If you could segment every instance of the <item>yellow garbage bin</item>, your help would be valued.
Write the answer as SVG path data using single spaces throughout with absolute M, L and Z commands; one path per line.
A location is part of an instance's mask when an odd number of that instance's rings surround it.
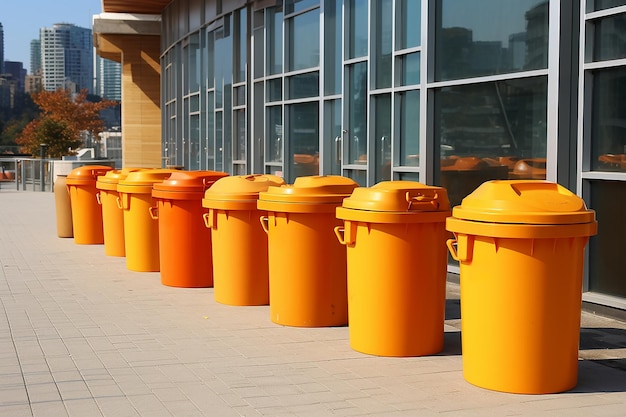
M 285 180 L 276 176 L 259 174 L 227 177 L 217 180 L 210 189 L 206 190 L 201 206 L 210 210 L 203 215 L 206 227 L 210 229 L 212 244 L 214 299 L 219 303 L 238 306 L 265 305 L 269 303 L 269 279 L 267 242 L 268 238 L 259 222 L 259 218 L 267 213 L 257 209 L 257 202 L 260 192 L 266 191 L 271 186 L 282 186 Z
M 102 210 L 102 219 L 104 242 L 105 255 L 110 256 L 125 257 L 124 228 L 123 212 L 118 204 L 118 197 L 117 186 L 120 180 L 125 179 L 129 173 L 140 170 L 142 168 L 124 168 L 120 170 L 110 170 L 103 175 L 98 177 L 96 183 L 96 187 L 98 191 L 96 195 Z
M 445 220 L 451 213 L 446 189 L 411 181 L 385 181 L 368 188 L 356 188 L 336 211 L 336 216 L 344 221 L 344 225 L 335 228 L 339 241 L 346 246 L 350 345 L 353 349 L 365 353 L 383 356 L 419 356 L 437 353 L 443 349 L 445 311 L 447 258 Z
M 123 211 L 124 225 L 124 235 L 126 258 L 126 265 L 129 270 L 141 272 L 156 272 L 160 270 L 158 221 L 152 217 L 150 211 L 153 206 L 152 191 L 154 184 L 165 180 L 176 170 L 170 169 L 148 169 L 129 173 L 126 178 L 118 182 L 117 189 L 119 196 L 119 205 Z
M 97 192 L 96 185 L 97 177 L 103 175 L 108 171 L 114 168 L 102 165 L 86 165 L 74 169 L 69 173 L 66 179 L 66 184 L 69 191 L 71 204 L 74 241 L 77 244 L 100 244 L 104 243 L 102 220 L 102 212 L 96 196 Z
M 67 175 L 57 175 L 54 184 L 55 205 L 56 213 L 57 236 L 61 238 L 73 238 L 73 228 L 70 195 L 66 183 Z
M 335 210 L 357 185 L 352 179 L 338 176 L 306 176 L 296 178 L 294 185 L 272 186 L 267 191 L 259 193 L 258 209 L 267 211 L 268 215 L 260 218 L 268 237 L 268 254 L 270 305 L 270 318 L 274 323 L 291 326 L 313 327 L 346 325 L 348 321 L 346 265 L 346 250 L 336 239 L 334 227 L 342 224 L 335 216 Z
M 453 209 L 453 215 L 447 219 L 447 229 L 456 236 L 447 242 L 451 254 L 460 264 L 460 279 L 463 369 L 464 378 L 472 384 L 493 390 L 513 393 L 536 394 L 561 392 L 573 388 L 577 382 L 579 335 L 582 291 L 583 253 L 588 239 L 598 231 L 594 211 L 586 208 L 583 200 L 558 184 L 539 180 L 505 180 L 485 182 Z

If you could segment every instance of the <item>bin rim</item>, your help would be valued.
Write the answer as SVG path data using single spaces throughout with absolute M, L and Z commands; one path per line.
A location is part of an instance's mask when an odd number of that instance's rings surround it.
M 229 176 L 217 180 L 204 194 L 203 204 L 208 208 L 215 204 L 228 201 L 245 203 L 254 202 L 255 207 L 260 192 L 264 192 L 271 186 L 281 186 L 286 184 L 281 177 L 269 174 L 252 174 L 250 175 Z
M 509 238 L 526 239 L 549 238 L 562 238 L 585 237 L 592 236 L 597 234 L 597 222 L 595 221 L 585 223 L 552 225 L 550 224 L 523 224 L 491 223 L 474 221 L 461 219 L 454 217 L 448 217 L 446 220 L 446 230 L 452 232 L 456 235 L 460 234 L 496 238 Z
M 308 213 L 314 214 L 315 213 L 331 213 L 334 215 L 337 207 L 342 204 L 339 202 L 328 202 L 322 203 L 316 202 L 312 203 L 300 202 L 289 203 L 278 201 L 271 201 L 259 199 L 257 202 L 257 210 L 266 211 L 269 213 L 299 213 L 303 214 Z
M 595 221 L 595 211 L 587 209 L 584 200 L 557 183 L 543 180 L 492 180 L 484 183 L 462 200 L 461 205 L 454 207 L 452 211 L 452 216 L 459 219 L 486 223 L 554 225 L 561 225 L 591 223 Z
M 271 186 L 265 191 L 259 193 L 259 201 L 289 204 L 340 204 L 344 198 L 348 197 L 358 185 L 354 180 L 346 177 L 331 175 L 326 176 L 310 176 L 298 177 L 292 185 L 288 184 L 277 186 Z
M 410 223 L 445 223 L 451 212 L 450 210 L 430 211 L 395 212 L 373 211 L 369 211 L 347 208 L 342 206 L 336 208 L 336 217 L 341 220 L 375 224 Z
M 160 192 L 171 193 L 173 199 L 177 193 L 196 193 L 198 192 L 203 193 L 209 188 L 218 180 L 228 176 L 229 174 L 219 171 L 204 170 L 192 171 L 185 171 L 175 170 L 171 175 L 162 181 L 154 183 L 153 188 Z
M 117 185 L 119 181 L 125 179 L 129 173 L 145 169 L 146 168 L 123 168 L 121 169 L 116 169 L 108 171 L 103 175 L 97 177 L 96 188 L 103 190 L 113 191 L 117 191 Z

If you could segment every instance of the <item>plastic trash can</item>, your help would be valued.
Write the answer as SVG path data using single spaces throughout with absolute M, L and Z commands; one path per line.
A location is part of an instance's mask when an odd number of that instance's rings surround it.
M 445 221 L 451 213 L 446 189 L 411 181 L 385 181 L 368 188 L 356 188 L 336 211 L 336 216 L 344 221 L 344 225 L 334 228 L 340 243 L 346 246 L 350 345 L 355 350 L 373 355 L 388 356 L 417 356 L 433 354 L 443 350 L 446 290 L 447 257 Z
M 123 212 L 119 204 L 117 188 L 119 181 L 125 179 L 129 173 L 140 170 L 142 168 L 124 168 L 120 170 L 114 170 L 108 171 L 105 175 L 98 177 L 96 182 L 97 194 L 97 200 L 101 206 L 105 255 L 109 256 L 124 257 L 125 253 Z
M 73 230 L 71 206 L 70 194 L 66 183 L 67 175 L 57 175 L 54 184 L 56 218 L 57 236 L 61 238 L 73 238 Z
M 269 275 L 267 242 L 268 238 L 259 222 L 259 218 L 267 213 L 257 209 L 258 193 L 266 191 L 271 186 L 280 186 L 284 184 L 284 180 L 276 175 L 250 175 L 226 177 L 216 181 L 214 185 L 206 191 L 201 205 L 209 210 L 204 215 L 206 227 L 210 230 L 212 243 L 214 300 L 222 304 L 242 306 L 265 305 L 269 303 Z
M 111 166 L 95 165 L 86 165 L 74 169 L 69 173 L 66 179 L 66 184 L 69 191 L 71 204 L 74 242 L 78 244 L 100 244 L 104 243 L 102 220 L 102 212 L 96 196 L 97 192 L 96 185 L 97 177 L 103 175 L 108 171 L 113 170 Z
M 224 172 L 210 171 L 176 171 L 168 178 L 162 182 L 154 184 L 152 192 L 154 204 L 151 210 L 152 217 L 158 220 L 159 252 L 161 279 L 162 284 L 167 286 L 191 288 L 209 287 L 213 286 L 213 271 L 211 251 L 211 233 L 205 226 L 202 215 L 204 211 L 201 203 L 205 192 L 215 181 L 228 175 Z
M 346 264 L 346 251 L 336 238 L 333 228 L 343 223 L 335 217 L 335 210 L 357 185 L 353 180 L 339 176 L 307 176 L 296 178 L 294 184 L 268 188 L 266 192 L 259 193 L 258 210 L 267 210 L 268 214 L 260 219 L 268 237 L 268 257 L 270 300 L 270 318 L 274 323 L 291 326 L 314 327 L 346 325 L 348 320 Z
M 447 242 L 451 255 L 460 263 L 463 375 L 468 382 L 481 387 L 503 392 L 533 394 L 562 392 L 573 388 L 577 382 L 579 337 L 582 293 L 583 253 L 588 239 L 598 231 L 594 211 L 586 208 L 583 200 L 558 184 L 539 180 L 487 181 L 464 199 L 461 205 L 454 208 L 446 226 L 456 237 Z
M 119 196 L 119 204 L 123 212 L 124 224 L 124 237 L 126 257 L 126 265 L 129 270 L 140 272 L 156 272 L 160 271 L 158 221 L 152 218 L 150 210 L 153 205 L 152 196 L 153 184 L 162 182 L 176 171 L 172 169 L 148 169 L 129 173 L 126 178 L 118 182 L 117 189 Z

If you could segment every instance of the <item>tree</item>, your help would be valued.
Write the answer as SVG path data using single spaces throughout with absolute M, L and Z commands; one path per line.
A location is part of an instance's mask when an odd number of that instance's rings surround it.
M 16 141 L 21 146 L 23 151 L 37 156 L 42 143 L 48 144 L 48 157 L 59 158 L 65 155 L 74 155 L 83 143 L 82 133 L 86 132 L 97 138 L 104 129 L 104 125 L 99 112 L 118 103 L 110 100 L 103 100 L 95 102 L 87 100 L 87 90 L 82 90 L 79 94 L 73 95 L 70 90 L 58 89 L 54 92 L 42 91 L 32 94 L 33 100 L 42 112 L 26 126 Z

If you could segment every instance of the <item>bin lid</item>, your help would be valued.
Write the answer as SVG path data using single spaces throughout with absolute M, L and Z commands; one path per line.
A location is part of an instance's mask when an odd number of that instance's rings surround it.
M 156 169 L 148 169 L 131 172 L 123 179 L 118 182 L 117 190 L 120 192 L 133 193 L 151 193 L 153 184 L 161 182 L 168 178 L 173 173 L 178 171 L 171 169 L 154 168 Z
M 206 170 L 200 171 L 186 171 L 174 170 L 170 176 L 161 182 L 153 184 L 155 190 L 175 192 L 204 192 L 207 188 L 212 186 L 219 179 L 228 176 L 228 174 L 224 172 Z
M 129 173 L 140 170 L 144 169 L 146 168 L 131 167 L 128 167 L 117 170 L 117 169 L 107 171 L 104 175 L 98 176 L 97 180 L 96 187 L 102 189 L 115 189 L 120 180 L 125 179 Z
M 542 180 L 492 180 L 484 183 L 462 200 L 461 205 L 453 208 L 452 214 L 454 218 L 479 222 L 519 224 L 537 224 L 541 225 L 550 224 L 556 225 L 588 223 L 595 222 L 595 211 L 588 209 L 582 199 L 564 187 L 556 183 Z
M 260 192 L 259 196 L 259 200 L 284 203 L 315 203 L 320 204 L 333 203 L 337 204 L 342 202 L 344 198 L 348 197 L 358 185 L 354 180 L 340 176 L 329 175 L 327 176 L 305 176 L 296 178 L 293 185 L 270 186 L 265 192 Z
M 274 175 L 264 174 L 255 174 L 251 175 L 245 175 L 225 177 L 218 180 L 214 183 L 212 187 L 205 191 L 204 198 L 207 200 L 257 200 L 260 192 L 266 191 L 271 186 L 279 187 L 285 184 L 284 180 L 280 177 Z
M 378 183 L 370 188 L 362 187 L 355 188 L 350 197 L 344 198 L 342 206 L 350 209 L 371 211 L 394 212 L 446 211 L 449 211 L 450 207 L 446 189 L 441 187 L 429 186 L 419 182 L 411 181 L 384 181 Z
M 107 174 L 105 173 L 114 169 L 114 168 L 110 166 L 102 165 L 86 165 L 73 169 L 67 176 L 67 185 L 78 185 L 95 184 L 98 177 Z

